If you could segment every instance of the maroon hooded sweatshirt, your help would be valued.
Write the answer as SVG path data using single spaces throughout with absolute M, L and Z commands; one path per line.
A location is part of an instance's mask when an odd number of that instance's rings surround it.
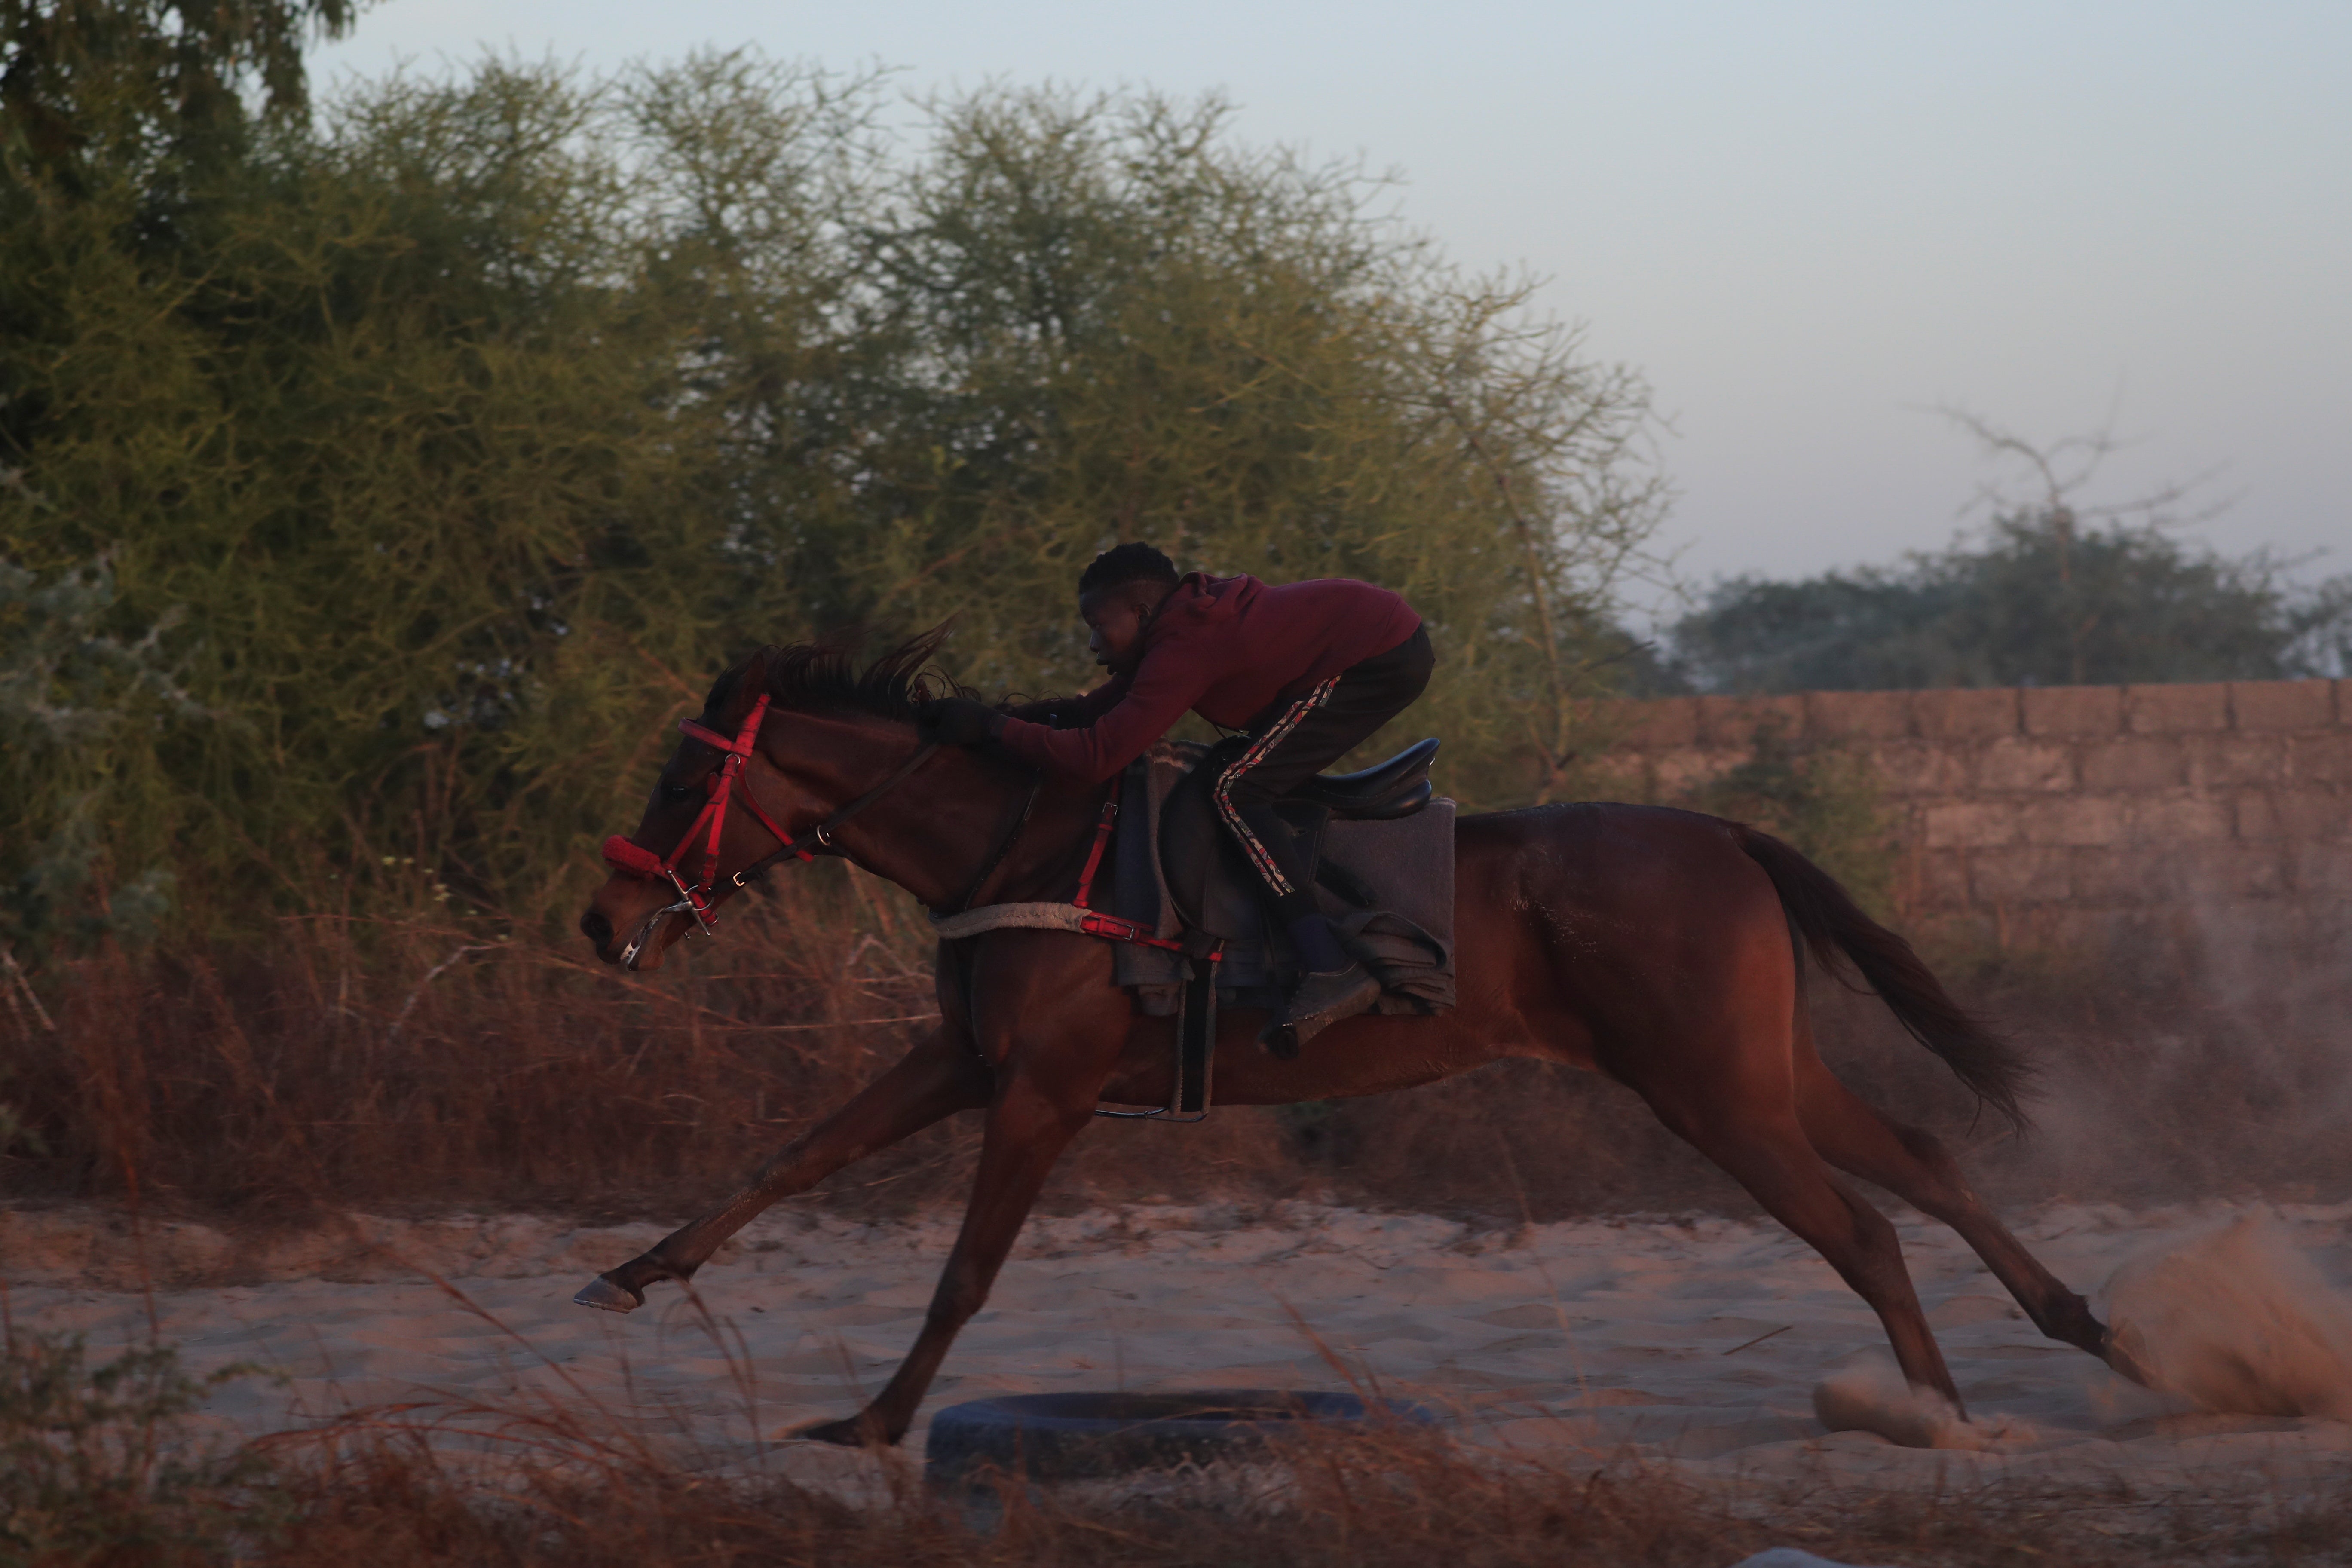
M 1146 628 L 1141 657 L 1131 677 L 1120 676 L 1056 710 L 1083 727 L 1059 729 L 1019 720 L 1006 720 L 999 739 L 1013 754 L 1044 771 L 1091 782 L 1109 779 L 1142 752 L 1190 709 L 1221 727 L 1241 731 L 1279 700 L 1294 699 L 1363 659 L 1389 651 L 1411 637 L 1422 622 L 1403 597 L 1354 579 L 1321 579 L 1274 586 L 1247 574 L 1214 578 L 1197 573 L 1185 575 Z

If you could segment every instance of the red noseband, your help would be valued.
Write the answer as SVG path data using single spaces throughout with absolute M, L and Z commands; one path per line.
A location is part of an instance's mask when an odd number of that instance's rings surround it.
M 665 867 L 660 858 L 620 835 L 613 835 L 605 840 L 602 848 L 603 859 L 616 872 L 656 880 L 664 874 Z

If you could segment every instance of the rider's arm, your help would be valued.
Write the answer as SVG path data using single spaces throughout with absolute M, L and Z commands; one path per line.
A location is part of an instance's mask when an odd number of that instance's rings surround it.
M 1131 684 L 1126 677 L 1116 677 L 1094 689 L 1078 696 L 1045 699 L 1013 706 L 1005 710 L 1008 719 L 1030 722 L 1058 730 L 1091 725 L 1124 696 Z
M 1118 678 L 1077 700 L 1091 710 L 1074 723 L 1066 710 L 1057 715 L 1061 728 L 1009 717 L 1003 720 L 995 738 L 1013 755 L 1044 771 L 1091 783 L 1111 778 L 1158 739 L 1199 700 L 1204 685 L 1192 662 L 1169 648 L 1153 648 L 1131 680 Z

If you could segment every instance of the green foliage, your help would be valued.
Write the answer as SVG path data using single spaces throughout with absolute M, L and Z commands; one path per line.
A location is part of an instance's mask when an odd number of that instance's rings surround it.
M 2075 501 L 2120 443 L 2106 430 L 2039 445 L 1962 409 L 1943 412 L 2034 499 L 2007 499 L 2008 484 L 1987 485 L 1993 520 L 1986 537 L 1935 555 L 1912 554 L 1896 569 L 1866 568 L 1788 584 L 1744 578 L 1719 584 L 1705 606 L 1675 627 L 1675 671 L 1702 690 L 1728 691 L 2148 683 L 2345 674 L 2352 668 L 2352 576 L 2300 591 L 2283 583 L 2281 565 L 2262 551 L 2235 560 L 2180 542 L 2167 531 L 2195 486 L 2174 486 L 2124 503 L 2079 508 Z
M 1740 577 L 1719 585 L 1703 608 L 1676 624 L 1673 641 L 1685 670 L 1703 690 L 1762 691 L 2259 679 L 2335 673 L 2352 631 L 2352 578 L 2300 595 L 2281 584 L 2277 565 L 2263 555 L 2233 560 L 2186 545 L 2153 525 L 2119 523 L 2084 531 L 2063 506 L 2000 517 L 1981 543 L 1912 558 L 1898 569 L 1861 568 L 1788 584 Z
M 21 1331 L 7 1324 L 0 1384 L 0 1565 L 135 1562 L 158 1564 L 224 1561 L 236 1543 L 263 1540 L 278 1517 L 267 1470 L 250 1452 L 208 1447 L 187 1431 L 186 1419 L 219 1386 L 252 1373 L 236 1366 L 198 1381 L 180 1370 L 174 1350 L 160 1345 L 131 1349 L 106 1366 L 90 1369 L 79 1337 Z
M 1353 574 L 1403 590 L 1430 619 L 1444 662 L 1415 726 L 1447 735 L 1454 792 L 1484 804 L 1538 798 L 1557 787 L 1579 697 L 1597 683 L 1612 581 L 1658 517 L 1639 381 L 1581 359 L 1571 333 L 1526 318 L 1524 289 L 1465 279 L 1372 208 L 1379 191 L 1349 173 L 1233 145 L 1221 107 L 993 89 L 938 105 L 927 143 L 898 148 L 873 130 L 879 84 L 728 54 L 603 83 L 495 60 L 446 81 L 395 76 L 331 107 L 315 128 L 285 119 L 187 182 L 171 245 L 152 243 L 153 182 L 129 160 L 83 187 L 20 182 L 0 239 L 0 547 L 18 598 L 108 576 L 72 632 L 110 717 L 61 767 L 24 763 L 0 809 L 0 873 L 33 876 L 46 844 L 116 888 L 153 865 L 214 920 L 368 892 L 394 861 L 429 870 L 466 905 L 530 918 L 565 908 L 593 868 L 585 847 L 630 816 L 670 713 L 695 703 L 712 671 L 756 644 L 838 632 L 878 647 L 953 615 L 955 673 L 992 689 L 1066 689 L 1089 678 L 1072 605 L 1076 571 L 1108 542 L 1150 536 L 1188 565 L 1284 577 Z M 42 632 L 12 609 L 6 664 L 39 663 Z M 146 685 L 104 648 L 143 649 Z
M 50 226 L 11 236 L 56 326 L 54 352 L 20 356 L 26 382 L 0 412 L 19 482 L 0 510 L 9 555 L 47 565 L 110 552 L 131 618 L 184 605 L 193 638 L 181 678 L 223 721 L 179 732 L 123 729 L 110 756 L 117 770 L 154 783 L 109 817 L 110 832 L 159 832 L 241 905 L 320 882 L 320 860 L 373 867 L 391 849 L 446 868 L 480 897 L 532 894 L 578 838 L 612 819 L 613 753 L 631 755 L 742 626 L 713 624 L 730 583 L 721 548 L 734 521 L 727 386 L 695 370 L 709 286 L 644 281 L 671 216 L 631 198 L 618 153 L 601 144 L 618 97 L 583 94 L 555 75 L 488 67 L 459 86 L 393 83 L 344 110 L 324 135 L 282 136 L 215 190 L 211 252 L 169 272 L 103 248 L 85 209 L 60 203 Z
M 939 106 L 935 145 L 895 186 L 891 221 L 872 235 L 887 321 L 921 353 L 921 375 L 906 377 L 859 549 L 845 558 L 845 611 L 908 626 L 961 615 L 955 648 L 966 678 L 987 689 L 1068 689 L 1091 681 L 1082 631 L 1067 610 L 1076 573 L 1098 549 L 1150 539 L 1188 569 L 1245 570 L 1272 578 L 1355 575 L 1399 589 L 1423 612 L 1443 653 L 1427 709 L 1408 722 L 1446 733 L 1453 790 L 1483 802 L 1538 797 L 1556 784 L 1570 709 L 1609 584 L 1657 517 L 1657 480 L 1633 459 L 1645 418 L 1642 389 L 1629 374 L 1584 364 L 1570 333 L 1521 321 L 1525 289 L 1459 278 L 1423 244 L 1370 215 L 1373 190 L 1351 171 L 1225 147 L 1223 106 L 1008 92 Z
M 163 167 L 174 161 L 208 161 L 236 151 L 250 117 L 245 94 L 257 86 L 266 114 L 298 116 L 307 104 L 307 80 L 300 52 L 309 36 L 335 37 L 348 30 L 361 6 L 346 0 L 0 0 L 0 169 L 16 175 L 62 180 L 73 186 L 107 179 L 128 164 L 169 183 Z
M 1894 826 L 1877 778 L 1865 762 L 1832 747 L 1799 752 L 1780 722 L 1769 721 L 1757 728 L 1749 758 L 1689 791 L 1674 804 L 1757 826 L 1789 842 L 1839 880 L 1866 910 L 1883 920 L 1892 913 L 1895 864 Z
M 0 943 L 37 955 L 58 937 L 79 946 L 103 934 L 139 940 L 151 933 L 168 900 L 173 874 L 163 860 L 169 846 L 136 826 L 142 781 L 123 770 L 141 752 L 136 738 L 210 717 L 180 684 L 163 644 L 182 617 L 170 612 L 132 639 L 106 629 L 117 595 L 110 564 L 103 559 L 43 578 L 0 561 L 0 790 L 16 802 L 13 896 L 0 903 Z

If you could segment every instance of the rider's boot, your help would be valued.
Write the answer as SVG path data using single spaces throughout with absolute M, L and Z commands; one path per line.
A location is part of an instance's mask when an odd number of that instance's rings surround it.
M 1311 912 L 1286 922 L 1293 943 L 1308 969 L 1281 1014 L 1260 1033 L 1259 1043 L 1280 1060 L 1297 1057 L 1300 1047 L 1329 1026 L 1366 1011 L 1376 1003 L 1383 988 L 1365 965 L 1347 953 L 1325 916 Z

